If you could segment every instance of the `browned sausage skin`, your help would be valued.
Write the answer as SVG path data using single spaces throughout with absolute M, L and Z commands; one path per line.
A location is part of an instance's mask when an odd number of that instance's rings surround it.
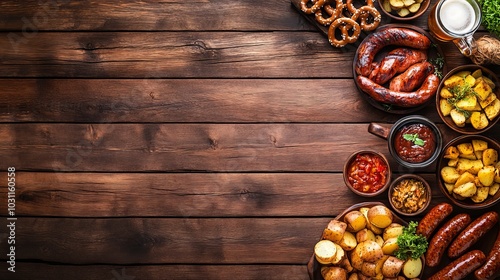
M 496 240 L 487 257 L 485 264 L 475 271 L 474 275 L 477 280 L 490 280 L 494 279 L 500 275 L 500 229 L 499 231 Z
M 425 256 L 426 265 L 430 267 L 434 267 L 439 264 L 444 253 L 446 249 L 451 242 L 471 221 L 470 215 L 465 213 L 461 213 L 453 217 L 438 230 L 429 243 Z
M 387 28 L 371 34 L 362 42 L 358 48 L 355 67 L 355 70 L 358 75 L 369 76 L 372 70 L 372 63 L 376 54 L 384 47 L 390 45 L 404 46 L 419 49 L 427 49 L 430 47 L 431 43 L 430 39 L 418 32 L 408 28 L 392 27 Z
M 459 280 L 465 278 L 469 274 L 482 265 L 485 261 L 486 257 L 484 253 L 479 250 L 475 250 L 469 252 L 465 254 L 461 257 L 457 259 L 435 274 L 431 276 L 428 280 Z
M 376 83 L 364 76 L 358 76 L 357 79 L 359 88 L 375 100 L 382 103 L 386 103 L 396 105 L 402 107 L 413 107 L 424 104 L 433 97 L 437 90 L 440 80 L 435 74 L 428 75 L 419 89 L 412 92 L 404 92 L 394 91 L 384 87 Z
M 453 212 L 453 206 L 448 203 L 440 203 L 432 208 L 421 220 L 418 224 L 416 231 L 417 234 L 421 234 L 423 236 L 428 240 L 433 232 L 437 229 L 438 225 Z
M 498 214 L 492 211 L 484 214 L 477 218 L 464 229 L 451 244 L 448 250 L 448 256 L 451 258 L 455 258 L 461 255 L 466 251 L 491 229 L 498 221 Z
M 399 75 L 393 78 L 390 83 L 389 88 L 391 90 L 405 92 L 409 92 L 415 89 L 422 84 L 426 77 L 434 72 L 434 67 L 430 62 L 425 61 L 423 62 L 414 64 L 409 67 L 406 71 Z
M 383 85 L 397 74 L 403 72 L 409 68 L 413 64 L 425 61 L 427 59 L 427 55 L 426 51 L 408 48 L 397 48 L 387 54 L 380 62 L 376 68 L 374 68 L 369 77 L 372 80 L 376 83 Z M 428 75 L 426 75 L 422 78 L 424 78 Z

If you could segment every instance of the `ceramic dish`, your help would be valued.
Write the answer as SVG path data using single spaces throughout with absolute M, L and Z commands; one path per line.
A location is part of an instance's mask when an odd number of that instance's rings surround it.
M 430 204 L 432 197 L 432 191 L 430 186 L 424 178 L 415 174 L 405 174 L 395 179 L 391 184 L 388 191 L 388 197 L 390 205 L 395 212 L 403 216 L 417 216 L 424 212 Z
M 368 35 L 361 44 L 373 36 L 375 36 L 387 28 L 406 28 L 425 35 L 432 42 L 427 52 L 427 61 L 431 62 L 435 67 L 439 68 L 438 70 L 444 76 L 447 71 L 446 65 L 444 61 L 444 54 L 436 40 L 426 31 L 418 27 L 407 24 L 387 24 L 376 29 L 376 31 Z M 356 66 L 359 53 L 363 48 L 358 47 L 354 56 L 353 67 L 353 75 L 356 86 L 362 97 L 369 103 L 376 108 L 389 113 L 398 114 L 407 114 L 415 112 L 425 107 L 431 102 L 432 98 L 429 99 L 428 102 L 412 107 L 404 107 L 378 102 L 362 90 L 357 79 L 358 75 L 356 72 Z M 374 58 L 374 62 L 378 62 L 392 50 L 398 46 L 391 45 L 383 48 L 378 52 L 376 54 Z
M 343 173 L 344 181 L 346 185 L 351 191 L 360 196 L 367 197 L 373 197 L 381 194 L 389 187 L 391 179 L 391 168 L 385 156 L 378 152 L 370 150 L 362 150 L 351 154 L 344 164 Z M 356 171 L 356 176 L 363 177 L 355 179 L 358 182 L 354 182 L 354 180 L 350 175 L 356 163 L 369 164 L 373 165 L 376 169 L 369 169 L 374 172 L 360 174 L 360 171 Z M 360 185 L 378 188 L 376 191 L 362 191 Z M 373 184 L 370 183 L 366 184 L 360 180 L 365 178 L 371 182 L 378 181 Z M 354 187 L 353 183 L 359 185 L 359 187 Z
M 389 7 L 390 11 L 386 10 L 388 4 L 390 0 L 378 0 L 378 3 L 381 8 L 380 11 L 387 16 L 395 20 L 402 21 L 409 21 L 414 20 L 418 18 L 424 14 L 427 10 L 430 4 L 430 0 L 423 0 L 419 3 L 418 4 L 415 0 L 412 5 L 417 5 L 412 7 L 411 6 L 407 7 L 403 7 L 408 10 L 412 9 L 418 6 L 418 10 L 416 12 L 412 12 L 405 16 L 401 16 L 398 12 L 399 10 L 394 9 L 394 7 Z M 399 2 L 401 1 L 396 1 Z

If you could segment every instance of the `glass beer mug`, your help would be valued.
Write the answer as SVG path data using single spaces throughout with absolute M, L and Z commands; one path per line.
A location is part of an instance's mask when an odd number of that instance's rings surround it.
M 481 10 L 478 4 L 475 0 L 441 0 L 435 4 L 429 14 L 428 22 L 428 26 L 431 34 L 437 39 L 444 42 L 452 41 L 465 56 L 470 56 L 476 51 L 476 44 L 473 35 L 480 25 L 481 21 Z

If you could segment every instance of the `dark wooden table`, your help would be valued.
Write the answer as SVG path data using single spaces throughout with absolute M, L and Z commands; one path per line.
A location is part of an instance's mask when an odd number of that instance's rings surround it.
M 387 201 L 385 196 L 369 199 L 359 198 L 345 188 L 342 175 L 343 162 L 354 151 L 368 148 L 380 151 L 390 157 L 384 140 L 367 133 L 370 121 L 390 125 L 402 116 L 375 109 L 359 95 L 352 78 L 352 63 L 356 45 L 338 50 L 286 0 L 152 1 L 9 1 L 0 2 L 0 204 L 1 224 L 0 279 L 308 279 L 306 264 L 325 224 L 347 207 L 362 201 Z M 15 273 L 9 272 L 10 239 L 7 184 L 9 167 L 15 167 L 15 247 Z M 402 169 L 391 159 L 394 174 L 419 173 L 434 186 L 433 205 L 446 200 L 436 187 L 435 166 L 419 171 Z M 451 44 L 442 44 L 448 69 L 470 62 Z M 447 141 L 456 136 L 438 117 L 435 106 L 431 105 L 417 112 L 437 122 Z M 409 23 L 427 29 L 426 13 L 423 18 Z M 500 132 L 498 124 L 486 134 L 499 140 Z

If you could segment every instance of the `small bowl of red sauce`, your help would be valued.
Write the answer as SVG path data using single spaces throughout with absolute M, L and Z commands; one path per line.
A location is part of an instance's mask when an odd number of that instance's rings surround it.
M 361 150 L 350 155 L 345 164 L 343 171 L 344 181 L 348 188 L 356 194 L 365 197 L 371 197 L 376 196 L 384 192 L 390 186 L 391 173 L 391 169 L 386 157 L 382 154 L 378 152 L 370 150 Z
M 370 124 L 369 128 L 369 132 L 383 138 L 388 140 L 388 145 L 389 151 L 393 158 L 401 165 L 408 168 L 422 168 L 427 167 L 434 163 L 439 157 L 442 146 L 442 136 L 440 131 L 434 123 L 425 117 L 418 115 L 411 115 L 402 118 L 395 123 L 390 128 L 384 127 L 374 123 Z

